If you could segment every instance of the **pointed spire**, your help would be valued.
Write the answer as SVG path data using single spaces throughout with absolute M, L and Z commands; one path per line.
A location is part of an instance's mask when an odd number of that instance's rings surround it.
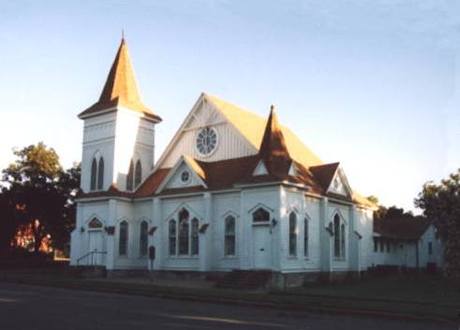
M 292 161 L 287 148 L 280 124 L 279 124 L 274 105 L 271 105 L 270 110 L 270 114 L 268 118 L 261 144 L 259 151 L 259 155 L 265 163 L 270 174 L 280 177 L 284 177 L 288 175 L 289 169 Z
M 105 84 L 99 99 L 95 104 L 80 114 L 80 117 L 89 114 L 121 105 L 131 110 L 144 113 L 146 115 L 157 121 L 161 121 L 161 118 L 156 115 L 142 103 L 138 89 L 127 46 L 124 36 L 124 31 L 122 31 L 122 39 Z

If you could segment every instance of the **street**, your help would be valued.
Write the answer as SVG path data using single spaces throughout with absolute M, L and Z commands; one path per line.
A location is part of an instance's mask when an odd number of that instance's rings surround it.
M 114 330 L 121 329 L 259 329 L 311 329 L 315 330 L 350 329 L 390 329 L 394 330 L 403 329 L 426 330 L 458 329 L 456 326 L 413 321 L 391 320 L 383 318 L 374 318 L 302 312 L 288 312 L 265 308 L 196 302 L 92 292 L 23 285 L 0 283 L 0 330 L 31 329 L 35 330 L 106 329 Z

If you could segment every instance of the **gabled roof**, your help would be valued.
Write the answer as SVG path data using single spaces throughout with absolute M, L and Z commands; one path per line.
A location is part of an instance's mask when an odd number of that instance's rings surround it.
M 312 172 L 314 176 L 320 184 L 325 191 L 329 188 L 337 170 L 339 166 L 339 162 L 335 162 L 335 163 L 324 164 L 322 165 L 310 167 L 310 171 Z
M 157 194 L 166 190 L 176 189 L 181 189 L 184 187 L 175 188 L 167 187 L 169 182 L 171 181 L 178 171 L 182 164 L 184 164 L 192 171 L 192 175 L 196 178 L 199 183 L 198 187 L 199 186 L 206 189 L 208 188 L 206 181 L 207 175 L 203 169 L 197 161 L 191 157 L 182 155 L 175 165 L 170 169 L 168 174 L 164 178 L 157 188 L 155 192 Z
M 207 94 L 203 94 L 205 98 L 219 110 L 227 119 L 250 143 L 257 151 L 261 145 L 266 125 L 266 121 L 263 117 L 225 101 L 215 96 Z M 288 152 L 292 159 L 306 167 L 308 167 L 322 164 L 322 161 L 307 147 L 301 141 L 289 128 L 279 124 L 278 126 L 283 135 Z
M 123 37 L 122 40 L 103 89 L 98 101 L 90 107 L 79 114 L 79 118 L 83 118 L 97 113 L 101 111 L 121 106 L 137 112 L 143 113 L 148 118 L 157 122 L 162 120 L 142 103 L 139 93 L 133 69 L 131 63 L 127 45 Z
M 423 218 L 402 218 L 395 218 L 380 220 L 374 220 L 374 232 L 379 234 L 383 237 L 396 239 L 409 240 L 415 240 L 420 238 L 425 232 L 430 225 L 430 223 L 427 219 Z
M 289 152 L 287 148 L 282 130 L 279 124 L 277 116 L 273 106 L 272 105 L 267 122 L 259 151 L 259 156 L 264 162 L 270 175 L 271 175 L 280 179 L 285 179 L 288 175 L 292 162 Z

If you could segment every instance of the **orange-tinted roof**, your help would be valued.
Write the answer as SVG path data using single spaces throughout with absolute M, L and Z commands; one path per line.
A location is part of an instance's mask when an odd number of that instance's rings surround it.
M 94 114 L 100 111 L 112 108 L 120 105 L 133 111 L 140 112 L 144 114 L 151 119 L 155 121 L 161 121 L 161 118 L 154 113 L 142 103 L 139 93 L 126 42 L 123 38 L 122 40 L 101 94 L 98 101 L 79 115 L 80 118 L 85 116 Z
M 213 96 L 205 93 L 205 98 L 215 106 L 229 121 L 257 150 L 261 145 L 262 140 L 266 125 L 266 119 L 256 114 Z M 306 167 L 314 166 L 322 164 L 322 161 L 306 146 L 302 142 L 290 129 L 280 124 L 278 125 L 283 135 L 289 155 L 292 159 Z
M 168 174 L 170 170 L 170 168 L 164 168 L 162 169 L 158 169 L 147 178 L 136 191 L 134 194 L 135 197 L 145 197 L 152 196 L 158 188 L 159 187 L 161 183 Z
M 328 189 L 330 185 L 339 166 L 338 162 L 335 163 L 325 164 L 317 166 L 310 167 L 310 170 L 313 174 L 318 182 L 320 183 L 324 190 Z

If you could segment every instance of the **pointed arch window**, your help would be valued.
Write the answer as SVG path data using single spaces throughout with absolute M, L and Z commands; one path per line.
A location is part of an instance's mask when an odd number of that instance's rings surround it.
M 104 181 L 104 161 L 102 156 L 99 160 L 98 169 L 98 179 L 97 188 L 98 190 L 102 190 L 103 189 Z
M 93 158 L 91 166 L 91 173 L 90 190 L 92 191 L 96 190 L 97 174 L 97 163 L 96 158 Z
M 296 256 L 297 254 L 297 215 L 293 212 L 291 212 L 289 216 L 289 255 L 292 256 Z
M 337 213 L 334 217 L 334 226 L 333 224 L 334 230 L 334 257 L 337 259 L 344 259 L 345 257 L 345 225 L 340 217 Z
M 139 254 L 142 258 L 143 257 L 147 255 L 148 247 L 148 225 L 147 221 L 142 221 L 140 225 L 140 229 L 139 246 Z
M 268 211 L 262 208 L 258 208 L 253 214 L 253 222 L 258 223 L 270 222 L 270 215 Z
M 101 221 L 95 217 L 88 223 L 88 228 L 91 229 L 102 229 L 103 225 Z
M 225 256 L 235 256 L 236 248 L 236 224 L 235 217 L 231 215 L 230 215 L 225 218 L 225 234 L 224 243 L 224 252 Z
M 177 218 L 169 220 L 169 256 L 195 256 L 199 255 L 199 238 L 200 226 L 198 217 L 193 217 L 190 221 L 190 212 L 184 208 L 178 213 Z
M 141 162 L 139 159 L 136 163 L 135 170 L 135 176 L 134 183 L 134 187 L 138 187 L 142 180 L 142 167 Z
M 189 253 L 189 232 L 190 228 L 189 223 L 189 214 L 187 210 L 183 209 L 179 214 L 179 220 L 178 227 L 179 241 L 178 246 L 179 244 L 178 254 L 181 255 L 188 255 Z
M 173 219 L 169 221 L 169 254 L 171 255 L 175 255 L 176 253 L 176 242 L 177 238 L 176 221 Z
M 121 256 L 125 256 L 127 255 L 128 241 L 128 225 L 127 221 L 122 221 L 119 226 L 119 255 Z
M 309 256 L 309 221 L 308 217 L 305 217 L 304 220 L 304 256 L 307 257 Z
M 133 190 L 133 162 L 131 159 L 128 173 L 126 179 L 126 190 L 131 191 Z
M 199 222 L 197 218 L 193 218 L 191 222 L 191 255 L 193 255 L 194 256 L 199 254 Z

